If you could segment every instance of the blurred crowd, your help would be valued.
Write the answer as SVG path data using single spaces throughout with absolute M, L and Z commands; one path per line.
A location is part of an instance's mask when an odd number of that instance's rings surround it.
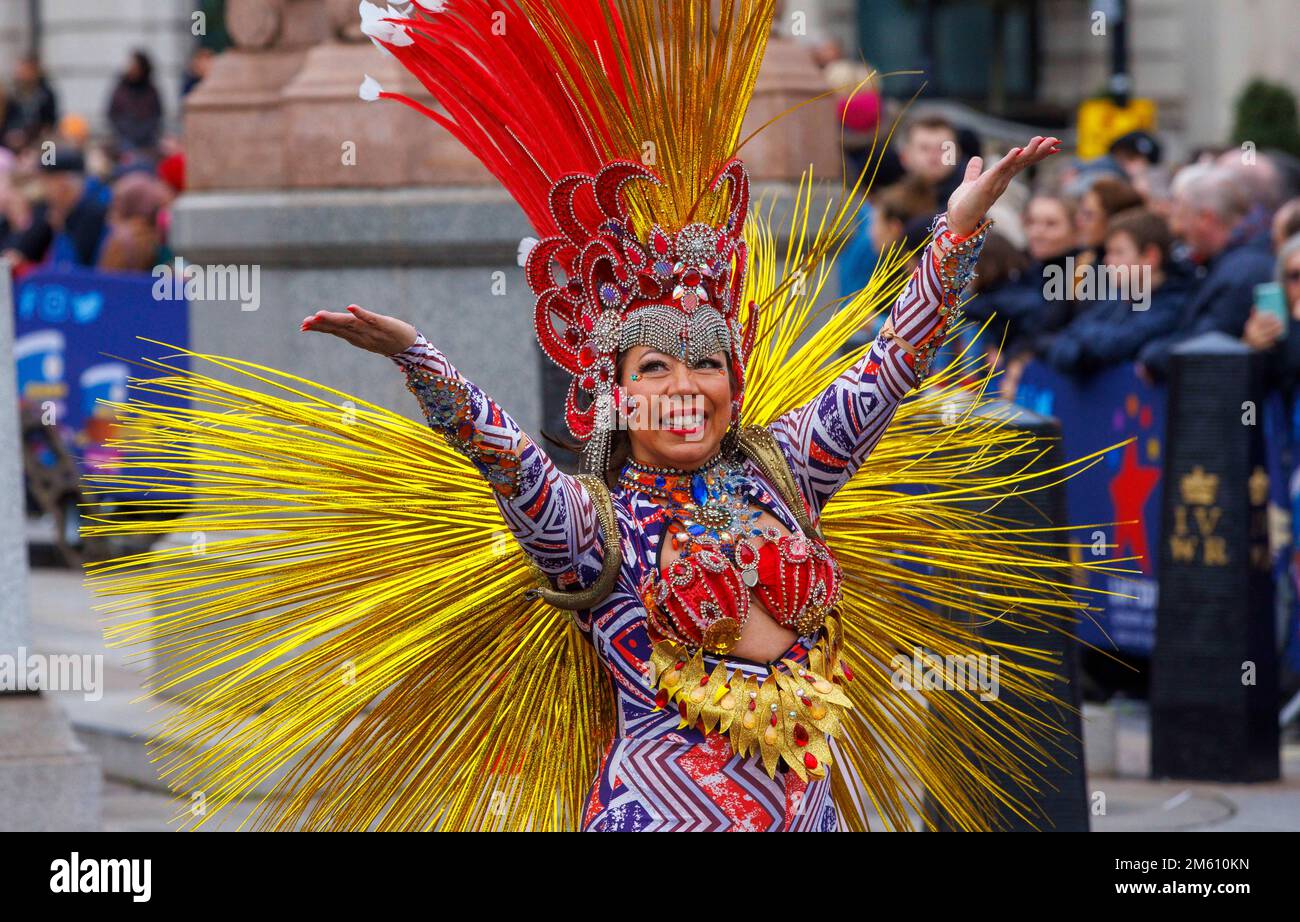
M 171 204 L 185 187 L 185 156 L 177 139 L 165 133 L 167 106 L 155 82 L 153 64 L 147 52 L 135 50 L 107 96 L 104 114 L 108 131 L 101 137 L 93 137 L 84 114 L 62 112 L 58 96 L 47 80 L 38 59 L 29 55 L 18 61 L 9 80 L 0 77 L 0 254 L 18 278 L 38 267 L 82 267 L 110 271 L 149 271 L 157 264 L 170 262 L 167 239 Z M 200 48 L 188 63 L 181 94 L 187 93 L 206 75 L 212 52 Z
M 990 216 L 995 220 L 979 261 L 966 313 L 976 327 L 993 318 L 976 344 L 1000 375 L 1003 396 L 1012 399 L 1023 367 L 1037 359 L 1065 374 L 1082 377 L 1129 362 L 1148 383 L 1162 383 L 1168 377 L 1172 347 L 1203 332 L 1218 331 L 1268 355 L 1273 384 L 1291 394 L 1300 378 L 1300 336 L 1286 336 L 1289 322 L 1300 322 L 1300 159 L 1282 151 L 1227 148 L 1197 150 L 1182 163 L 1169 163 L 1156 137 L 1136 131 L 1115 140 L 1107 154 L 1016 183 Z M 900 125 L 891 144 L 871 162 L 874 179 L 855 233 L 840 258 L 841 287 L 846 293 L 863 287 L 881 253 L 920 255 L 935 214 L 943 210 L 972 156 L 984 155 L 987 169 L 1006 151 L 990 151 L 973 132 L 934 114 L 913 117 Z M 847 163 L 855 172 L 864 166 L 877 125 L 886 134 L 880 97 L 864 65 L 847 66 L 836 47 L 826 47 L 819 58 L 830 83 L 839 90 Z
M 1201 150 L 1180 165 L 1163 164 L 1160 146 L 1151 135 L 1136 133 L 1118 139 L 1107 156 L 1073 166 L 1053 182 L 1034 188 L 1020 215 L 1020 227 L 990 236 L 993 244 L 982 256 L 970 315 L 977 321 L 997 313 L 990 332 L 1006 342 L 990 359 L 1006 368 L 1006 389 L 1013 389 L 1024 364 L 1037 358 L 1065 374 L 1082 376 L 1124 363 L 1134 363 L 1138 375 L 1150 383 L 1162 383 L 1169 374 L 1171 350 L 1181 342 L 1213 330 L 1270 354 L 1275 384 L 1290 390 L 1300 376 L 1300 337 L 1284 338 L 1287 321 L 1300 315 L 1300 160 L 1278 151 Z M 1106 278 L 1120 281 L 1123 292 L 1107 291 Z M 1014 243 L 1015 233 L 1023 234 L 1023 245 Z
M 1286 336 L 1290 320 L 1300 321 L 1300 159 L 1276 150 L 1201 149 L 1181 163 L 1168 163 L 1157 138 L 1137 131 L 1115 140 L 1108 154 L 1016 183 L 996 208 L 966 312 L 978 324 L 993 318 L 976 344 L 1000 375 L 1003 395 L 1012 398 L 1025 364 L 1037 359 L 1066 374 L 1082 376 L 1128 362 L 1152 384 L 1168 377 L 1172 347 L 1200 333 L 1216 330 L 1266 354 L 1276 383 L 1290 392 L 1300 378 L 1300 336 Z M 8 82 L 0 79 L 0 252 L 19 277 L 39 266 L 87 267 L 111 271 L 146 271 L 171 261 L 168 240 L 170 206 L 185 187 L 185 157 L 178 140 L 165 132 L 167 109 L 147 53 L 135 50 L 105 98 L 105 134 L 92 138 L 83 115 L 63 112 L 35 57 L 19 59 Z M 831 40 L 813 48 L 813 55 L 837 96 L 845 157 L 852 176 L 869 164 L 873 179 L 856 232 L 839 259 L 843 290 L 861 289 L 882 253 L 919 255 L 936 213 L 943 210 L 972 156 L 1001 156 L 972 131 L 934 114 L 911 117 L 873 157 L 874 142 L 888 126 L 887 105 L 868 66 Z M 198 48 L 186 68 L 180 94 L 189 93 L 210 68 L 212 52 Z

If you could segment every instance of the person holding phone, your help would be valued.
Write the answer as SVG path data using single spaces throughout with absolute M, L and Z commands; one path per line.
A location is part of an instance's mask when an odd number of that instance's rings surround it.
M 1288 387 L 1300 376 L 1300 341 L 1300 337 L 1288 336 L 1291 321 L 1300 321 L 1300 235 L 1295 235 L 1285 242 L 1279 252 L 1277 263 L 1277 280 L 1255 286 L 1254 304 L 1243 333 L 1242 341 L 1257 351 L 1273 350 L 1280 341 L 1286 340 L 1296 354 L 1295 360 L 1284 360 L 1283 367 L 1276 368 Z

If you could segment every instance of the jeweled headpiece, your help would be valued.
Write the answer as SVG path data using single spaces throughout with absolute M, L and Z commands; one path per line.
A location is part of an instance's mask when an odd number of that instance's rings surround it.
M 757 328 L 752 304 L 742 322 L 749 185 L 745 167 L 734 155 L 772 20 L 774 0 L 447 0 L 438 4 L 411 3 L 407 10 L 361 2 L 362 30 L 414 74 L 443 108 L 441 112 L 405 95 L 384 92 L 369 76 L 361 97 L 398 99 L 443 125 L 488 167 L 524 209 L 541 239 L 528 254 L 524 272 L 536 298 L 535 334 L 546 355 L 573 376 L 566 403 L 568 429 L 585 446 L 584 466 L 603 474 L 620 393 L 615 376 L 619 353 L 639 343 L 690 360 L 720 351 L 729 354 L 737 382 L 736 405 L 743 401 L 744 370 Z

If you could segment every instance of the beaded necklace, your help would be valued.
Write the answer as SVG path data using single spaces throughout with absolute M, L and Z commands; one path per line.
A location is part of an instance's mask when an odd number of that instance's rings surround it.
M 734 558 L 735 544 L 744 538 L 761 535 L 762 531 L 757 524 L 761 512 L 750 508 L 744 494 L 747 479 L 740 465 L 719 452 L 697 470 L 691 471 L 653 467 L 629 460 L 620 475 L 619 482 L 625 487 L 643 492 L 656 499 L 670 517 L 667 528 L 673 548 L 681 551 L 681 556 L 687 556 L 700 547 L 712 547 Z

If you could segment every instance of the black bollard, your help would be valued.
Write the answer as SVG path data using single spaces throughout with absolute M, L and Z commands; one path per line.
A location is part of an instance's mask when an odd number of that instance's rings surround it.
M 1231 782 L 1265 781 L 1279 778 L 1278 669 L 1266 520 L 1268 480 L 1263 460 L 1262 367 L 1257 355 L 1240 341 L 1211 332 L 1175 348 L 1171 368 L 1163 495 L 1160 588 L 1150 691 L 1151 727 L 1151 776 Z

